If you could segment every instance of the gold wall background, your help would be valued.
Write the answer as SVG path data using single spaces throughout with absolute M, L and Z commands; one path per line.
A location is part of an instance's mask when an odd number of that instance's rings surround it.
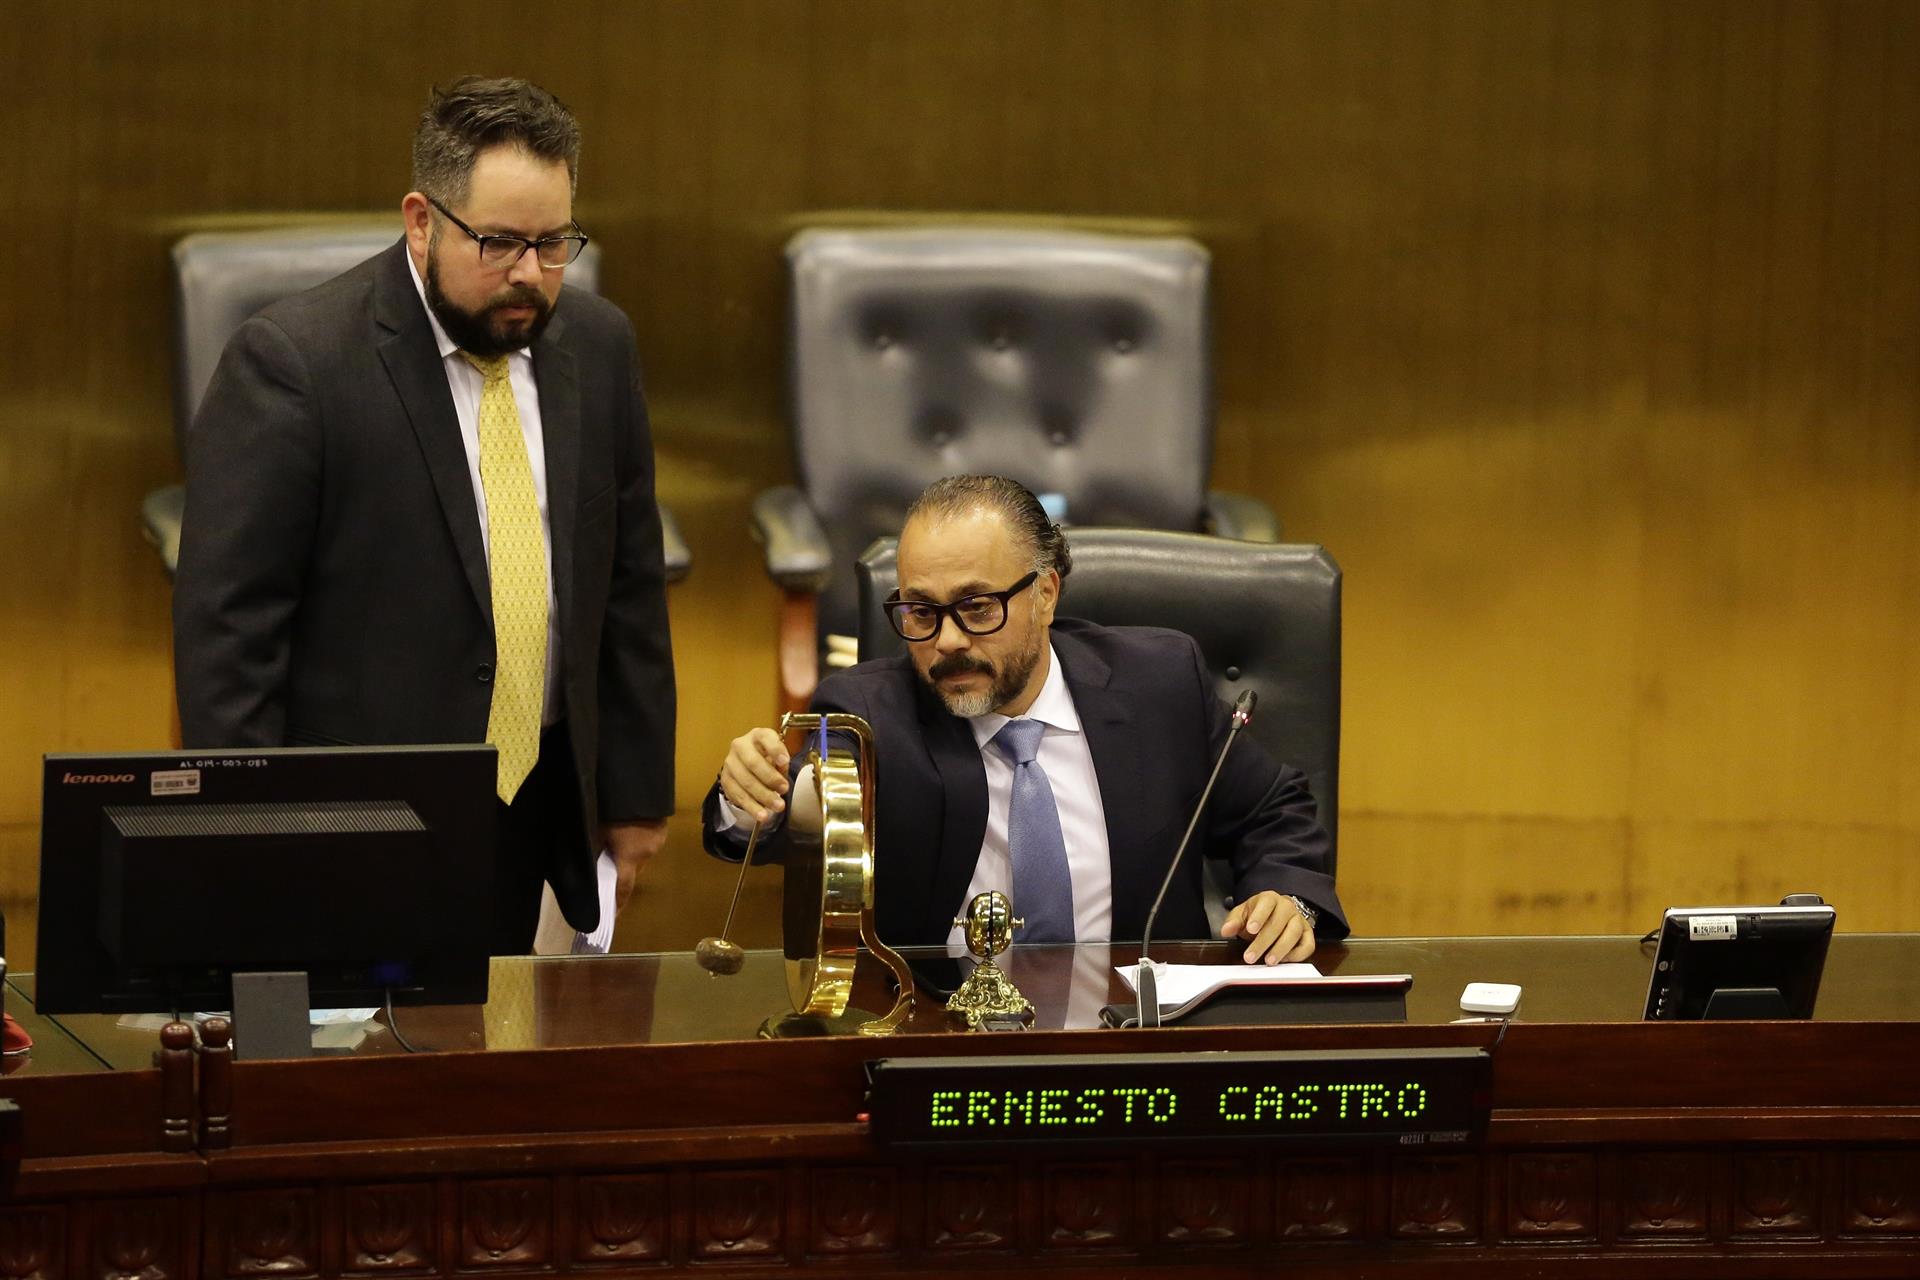
M 790 473 L 782 414 L 782 241 L 813 218 L 978 213 L 1156 221 L 1188 229 L 1216 252 L 1219 434 L 1216 482 L 1273 502 L 1294 538 L 1328 544 L 1348 572 L 1342 892 L 1365 933 L 1639 931 L 1668 903 L 1823 891 L 1854 930 L 1920 926 L 1920 349 L 1920 7 L 1908 3 L 1020 0 L 507 4 L 138 5 L 14 0 L 0 54 L 8 276 L 0 292 L 0 876 L 15 966 L 29 967 L 41 752 L 163 746 L 169 730 L 168 590 L 135 519 L 141 494 L 172 477 L 165 248 L 200 226 L 395 207 L 407 187 L 407 139 L 429 83 L 469 71 L 527 74 L 570 101 L 588 133 L 578 214 L 605 247 L 606 291 L 634 317 L 656 412 L 663 495 L 681 517 L 698 564 L 672 598 L 682 691 L 680 792 L 690 814 L 729 737 L 769 712 L 773 605 L 743 523 L 750 494 Z M 620 935 L 626 946 L 683 946 L 717 926 L 729 884 L 684 828 Z M 759 885 L 751 937 L 770 937 L 770 885 Z

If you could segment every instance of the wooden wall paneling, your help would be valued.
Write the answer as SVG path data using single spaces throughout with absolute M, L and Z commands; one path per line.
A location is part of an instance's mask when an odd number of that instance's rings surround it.
M 743 520 L 752 492 L 786 478 L 781 243 L 808 220 L 996 215 L 1185 227 L 1215 249 L 1219 483 L 1269 500 L 1295 537 L 1327 543 L 1348 572 L 1343 875 L 1358 926 L 1370 934 L 1628 929 L 1693 887 L 1764 899 L 1786 887 L 1829 890 L 1846 929 L 1912 927 L 1920 889 L 1904 871 L 1920 847 L 1920 663 L 1907 640 L 1920 620 L 1920 192 L 1914 172 L 1920 17 L 1900 2 L 1545 3 L 1010 0 L 994 5 L 588 3 L 568 11 L 563 36 L 530 41 L 511 6 L 487 0 L 456 18 L 415 0 L 272 10 L 226 0 L 179 12 L 27 0 L 15 18 L 37 38 L 0 47 L 0 110 L 19 127 L 9 225 L 36 227 L 34 285 L 1 293 L 0 538 L 16 548 L 0 589 L 0 901 L 29 913 L 40 751 L 155 746 L 168 732 L 167 590 L 135 521 L 139 495 L 171 478 L 164 249 L 186 230 L 240 220 L 391 207 L 406 185 L 406 140 L 428 83 L 474 67 L 526 73 L 567 97 L 587 128 L 580 213 L 607 252 L 608 293 L 633 316 L 656 418 L 662 492 L 690 535 L 698 567 L 671 601 L 682 688 L 679 800 L 689 816 L 729 739 L 765 716 L 774 608 Z M 699 854 L 683 822 L 619 937 L 624 946 L 689 946 L 724 909 L 728 878 Z M 774 895 L 756 885 L 746 935 L 771 938 Z M 1554 857 L 1523 854 L 1520 830 L 1543 836 Z M 32 929 L 16 922 L 11 960 L 22 966 Z

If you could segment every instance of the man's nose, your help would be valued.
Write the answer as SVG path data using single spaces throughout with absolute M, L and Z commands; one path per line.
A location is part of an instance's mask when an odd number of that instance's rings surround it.
M 940 628 L 933 640 L 936 650 L 944 654 L 965 651 L 971 647 L 971 638 L 951 615 L 942 615 L 940 622 Z
M 545 270 L 539 263 L 537 249 L 527 249 L 516 261 L 509 271 L 508 280 L 515 285 L 530 285 L 537 288 L 542 284 Z

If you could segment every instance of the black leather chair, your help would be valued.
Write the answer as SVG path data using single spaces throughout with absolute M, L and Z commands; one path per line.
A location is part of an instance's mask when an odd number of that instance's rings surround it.
M 897 532 L 907 505 L 930 481 L 956 473 L 1004 474 L 1030 487 L 1068 524 L 1168 528 L 1272 542 L 1279 536 L 1272 511 L 1250 498 L 1206 489 L 1212 461 L 1213 416 L 1208 319 L 1209 255 L 1192 240 L 1030 230 L 958 228 L 802 232 L 789 243 L 791 416 L 798 484 L 765 491 L 754 500 L 753 521 L 771 578 L 787 593 L 781 636 L 782 702 L 803 706 L 817 675 L 822 643 L 849 662 L 855 630 L 854 560 L 874 537 Z
M 227 342 L 242 323 L 270 303 L 326 281 L 394 244 L 401 231 L 392 217 L 373 222 L 346 222 L 255 231 L 195 233 L 180 240 L 172 249 L 175 383 L 174 428 L 177 454 L 184 455 L 184 437 Z M 142 504 L 142 525 L 170 578 L 177 564 L 184 487 L 171 485 L 149 492 Z M 669 513 L 661 509 L 668 581 L 679 581 L 690 569 L 690 553 Z M 591 244 L 567 272 L 567 284 L 598 293 L 599 246 Z
M 1272 755 L 1306 772 L 1330 841 L 1330 873 L 1337 853 L 1341 623 L 1341 570 L 1322 546 L 1306 544 L 1265 544 L 1154 530 L 1075 528 L 1067 530 L 1072 563 L 1058 612 L 1105 624 L 1171 627 L 1191 635 L 1200 646 L 1222 698 L 1230 702 L 1249 687 L 1259 696 L 1248 730 Z M 861 660 L 904 652 L 906 645 L 887 625 L 879 606 L 897 586 L 896 539 L 876 540 L 858 561 L 858 647 Z M 1223 906 L 1226 887 L 1209 864 L 1211 899 Z

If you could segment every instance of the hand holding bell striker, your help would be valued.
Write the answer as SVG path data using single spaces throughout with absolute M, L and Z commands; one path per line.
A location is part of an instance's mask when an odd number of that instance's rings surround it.
M 1005 951 L 1010 944 L 1013 930 L 1026 926 L 1024 920 L 1014 917 L 1008 897 L 995 890 L 976 895 L 969 903 L 966 913 L 954 923 L 963 928 L 968 949 L 980 962 L 947 1001 L 948 1012 L 965 1019 L 970 1029 L 979 1030 L 992 1024 L 997 1030 L 1009 1025 L 1022 1026 L 1032 1020 L 1035 1011 L 992 957 Z

